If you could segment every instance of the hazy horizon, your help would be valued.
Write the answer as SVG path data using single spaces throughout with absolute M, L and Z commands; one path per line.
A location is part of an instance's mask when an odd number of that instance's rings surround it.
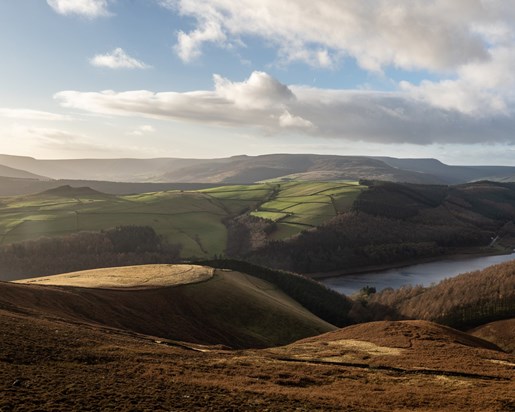
M 410 158 L 434 158 L 451 165 L 515 165 L 515 19 L 512 3 L 500 0 L 455 2 L 397 1 L 372 0 L 335 3 L 328 0 L 313 3 L 306 0 L 264 1 L 136 0 L 129 3 L 111 0 L 50 0 L 38 2 L 21 1 L 0 3 L 3 90 L 0 99 L 0 153 L 46 159 L 103 158 L 220 158 L 244 154 L 303 153 Z

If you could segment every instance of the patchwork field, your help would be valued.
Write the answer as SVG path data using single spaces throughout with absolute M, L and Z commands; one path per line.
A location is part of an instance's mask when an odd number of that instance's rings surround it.
M 287 183 L 267 183 L 252 185 L 237 185 L 194 191 L 167 191 L 124 196 L 107 195 L 88 188 L 74 188 L 67 186 L 28 196 L 0 198 L 0 245 L 46 237 L 58 236 L 84 231 L 97 231 L 125 225 L 149 226 L 171 243 L 182 245 L 181 256 L 186 257 L 210 257 L 223 254 L 227 241 L 227 229 L 223 221 L 249 211 L 255 216 L 276 221 L 277 229 L 271 236 L 275 239 L 283 239 L 294 235 L 307 227 L 318 225 L 350 207 L 363 188 L 356 183 L 330 183 L 291 182 Z
M 267 201 L 261 203 L 257 209 L 251 212 L 251 215 L 276 222 L 279 229 L 271 235 L 273 239 L 283 239 L 294 235 L 307 228 L 320 225 L 338 214 L 349 210 L 357 197 L 365 187 L 360 185 L 356 182 L 290 182 L 278 184 L 273 196 Z

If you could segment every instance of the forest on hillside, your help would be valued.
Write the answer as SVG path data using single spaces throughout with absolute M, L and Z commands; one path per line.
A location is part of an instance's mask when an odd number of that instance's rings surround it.
M 465 330 L 489 322 L 513 317 L 515 313 L 515 260 L 501 264 L 492 266 L 483 270 L 463 274 L 452 278 L 446 279 L 435 285 L 427 288 L 420 286 L 406 286 L 395 290 L 388 288 L 378 293 L 372 293 L 363 297 L 362 301 L 366 309 L 362 311 L 369 319 L 380 320 L 385 319 L 385 315 L 392 319 L 419 319 L 428 320 Z
M 155 263 L 173 263 L 179 261 L 180 246 L 168 243 L 155 233 L 154 229 L 149 227 L 131 226 L 124 226 L 98 232 L 81 232 L 64 236 L 47 238 L 4 245 L 0 246 L 0 275 L 2 279 L 7 280 L 19 279 L 25 277 L 50 275 L 88 269 Z
M 486 253 L 513 247 L 515 236 L 515 185 L 485 182 L 456 186 L 418 185 L 383 182 L 365 182 L 370 188 L 361 193 L 350 211 L 339 214 L 327 222 L 315 228 L 305 230 L 296 236 L 281 240 L 270 240 L 269 233 L 273 233 L 273 222 L 265 223 L 251 219 L 239 219 L 229 227 L 228 255 L 262 265 L 302 273 L 357 270 L 367 266 L 391 264 L 454 253 L 458 251 L 471 248 Z

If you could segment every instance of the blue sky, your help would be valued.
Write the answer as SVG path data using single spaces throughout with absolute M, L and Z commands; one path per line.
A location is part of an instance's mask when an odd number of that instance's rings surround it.
M 511 0 L 394 0 L 349 0 L 344 2 L 296 0 L 210 0 L 19 0 L 0 2 L 0 49 L 2 53 L 0 107 L 0 153 L 49 158 L 118 157 L 222 157 L 240 154 L 289 153 L 320 153 L 409 157 L 435 157 L 452 164 L 515 164 L 515 2 Z

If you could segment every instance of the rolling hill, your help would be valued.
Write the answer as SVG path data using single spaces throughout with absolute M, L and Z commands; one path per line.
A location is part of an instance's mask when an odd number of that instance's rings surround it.
M 1 305 L 0 310 L 0 379 L 2 390 L 0 408 L 7 410 L 164 410 L 236 410 L 259 411 L 271 410 L 338 411 L 344 410 L 375 411 L 508 411 L 513 409 L 513 356 L 501 352 L 484 342 L 426 322 L 381 322 L 355 326 L 279 348 L 255 350 L 237 350 L 169 340 L 86 323 L 65 321 L 58 315 L 50 317 L 29 314 L 15 306 Z
M 512 318 L 488 323 L 477 327 L 467 332 L 472 335 L 483 339 L 492 342 L 500 348 L 509 353 L 515 354 L 515 317 Z
M 307 154 L 271 154 L 258 156 L 238 156 L 216 159 L 191 159 L 169 158 L 143 159 L 73 159 L 45 160 L 18 156 L 0 155 L 0 165 L 25 171 L 58 180 L 93 180 L 148 183 L 152 182 L 242 184 L 248 184 L 270 179 L 323 181 L 336 180 L 356 180 L 363 179 L 428 184 L 455 184 L 481 180 L 511 181 L 515 175 L 515 167 L 501 166 L 448 166 L 435 159 L 400 159 L 384 157 L 321 155 Z
M 115 328 L 163 338 L 202 344 L 222 344 L 233 348 L 274 346 L 289 343 L 303 337 L 310 336 L 335 329 L 335 327 L 314 315 L 271 283 L 241 272 L 190 265 L 152 265 L 87 271 L 18 281 L 14 283 L 0 283 L 0 307 L 17 307 L 19 311 L 49 317 L 57 317 L 67 322 L 77 322 Z
M 404 184 L 389 182 L 361 181 L 306 182 L 294 181 L 272 181 L 253 185 L 232 185 L 196 190 L 175 190 L 128 195 L 110 195 L 92 189 L 63 186 L 33 195 L 0 198 L 0 255 L 5 262 L 0 271 L 2 276 L 45 274 L 125 264 L 115 254 L 127 252 L 128 264 L 176 262 L 178 258 L 191 259 L 234 258 L 265 266 L 318 276 L 322 272 L 362 270 L 370 266 L 392 265 L 437 256 L 461 253 L 503 253 L 515 247 L 515 186 L 509 183 L 481 182 L 453 186 Z M 133 244 L 130 249 L 114 245 L 110 229 L 129 226 L 146 227 L 156 233 L 148 235 L 161 239 L 145 250 Z M 65 266 L 57 250 L 68 250 L 77 266 Z M 110 256 L 103 253 L 101 245 Z
M 225 253 L 228 234 L 226 224 L 228 220 L 249 211 L 257 217 L 271 217 L 275 224 L 274 239 L 280 239 L 291 236 L 307 228 L 315 226 L 351 208 L 353 201 L 365 187 L 350 182 L 316 183 L 288 182 L 281 184 L 266 183 L 253 185 L 227 186 L 209 189 L 193 190 L 178 190 L 122 196 L 116 196 L 102 193 L 90 188 L 73 188 L 68 185 L 48 190 L 34 195 L 0 198 L 0 243 L 6 244 L 34 239 L 44 236 L 61 236 L 82 231 L 97 231 L 125 225 L 151 226 L 171 243 L 182 245 L 182 256 L 210 258 Z
M 38 175 L 22 170 L 13 168 L 6 166 L 0 164 L 0 177 L 8 178 L 23 179 L 28 179 L 40 181 L 41 180 L 50 180 L 43 176 Z

